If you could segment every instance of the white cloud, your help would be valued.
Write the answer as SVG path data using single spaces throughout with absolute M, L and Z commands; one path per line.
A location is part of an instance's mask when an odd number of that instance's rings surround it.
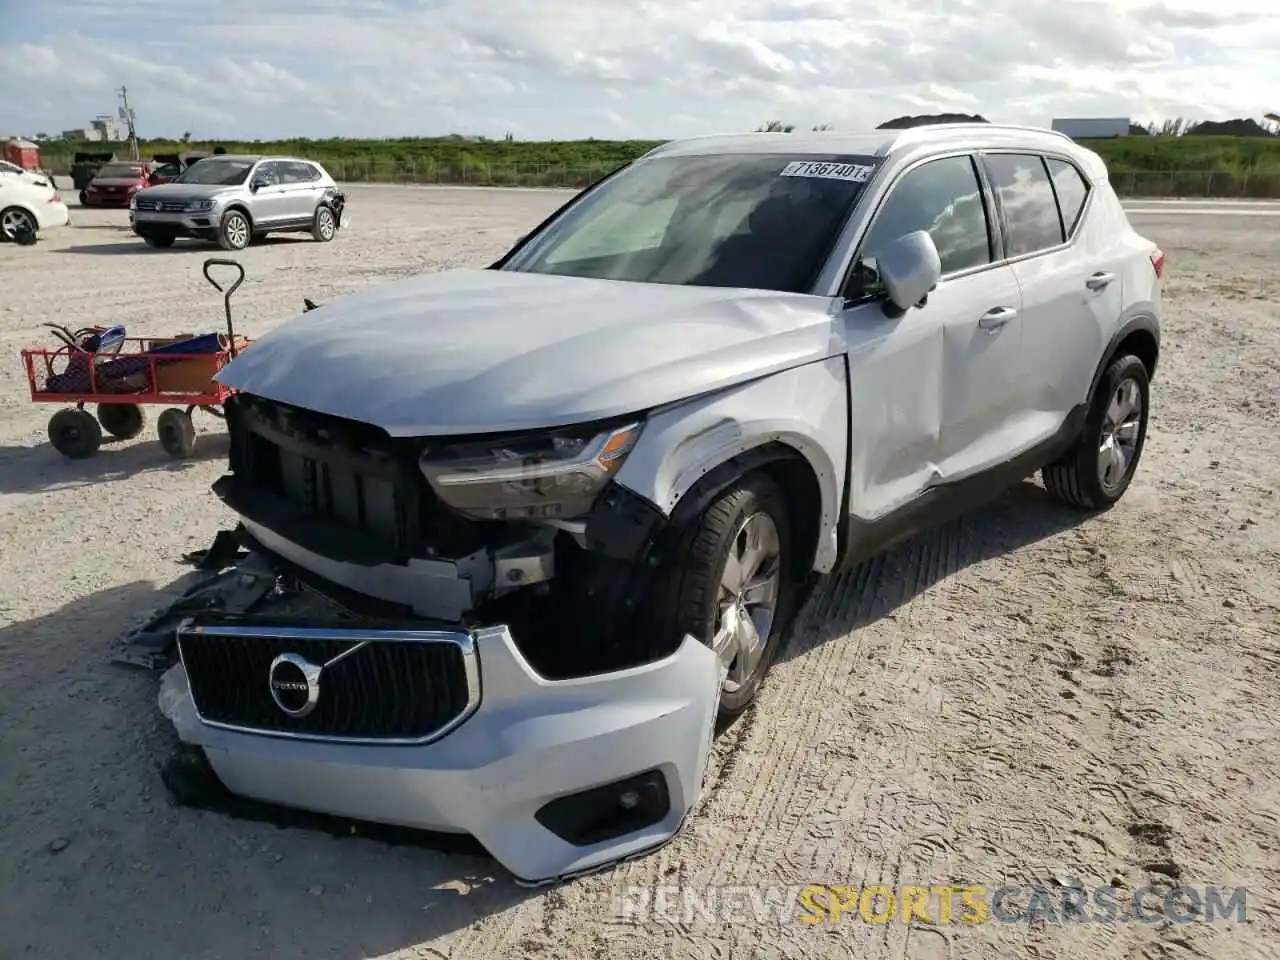
M 458 132 L 548 137 L 611 136 L 659 137 L 751 128 L 772 117 L 803 127 L 825 122 L 847 130 L 906 113 L 971 110 L 999 120 L 1047 124 L 1054 115 L 1129 115 L 1137 119 L 1257 116 L 1280 107 L 1280 19 L 1268 0 L 983 0 L 696 0 L 637 0 L 627 5 L 588 0 L 238 0 L 188 6 L 165 0 L 42 0 L 10 7 L 0 18 L 0 82 L 30 93 L 5 104 L 0 122 L 24 133 L 82 125 L 93 115 L 114 109 L 113 87 L 128 83 L 144 135 L 173 135 L 189 129 L 198 137 L 405 136 Z

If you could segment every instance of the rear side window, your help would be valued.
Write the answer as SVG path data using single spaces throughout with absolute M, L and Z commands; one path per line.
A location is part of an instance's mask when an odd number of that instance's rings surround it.
M 984 156 L 982 161 L 1004 219 L 1006 257 L 1017 257 L 1041 251 L 1062 244 L 1065 238 L 1054 192 L 1043 158 L 1034 155 L 997 154 Z
M 1070 163 L 1056 158 L 1047 158 L 1046 162 L 1052 178 L 1067 237 L 1071 237 L 1079 223 L 1089 189 L 1088 183 L 1076 167 Z
M 862 258 L 875 259 L 878 249 L 909 233 L 922 230 L 930 233 L 940 256 L 943 275 L 990 263 L 992 259 L 986 211 L 972 160 L 966 155 L 929 161 L 908 172 L 895 184 L 878 212 L 862 246 Z
M 280 164 L 282 171 L 282 183 L 303 183 L 312 182 L 320 178 L 320 174 L 314 167 L 307 163 L 296 161 L 288 161 Z

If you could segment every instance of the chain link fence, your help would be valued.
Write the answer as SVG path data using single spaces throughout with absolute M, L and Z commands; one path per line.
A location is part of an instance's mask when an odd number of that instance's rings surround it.
M 455 185 L 477 186 L 583 188 L 608 173 L 618 163 L 604 163 L 584 166 L 543 162 L 487 162 L 474 160 L 447 162 L 424 159 L 340 158 L 317 156 L 335 179 L 345 183 Z M 1116 191 L 1123 197 L 1163 198 L 1280 199 L 1280 171 L 1250 172 L 1184 171 L 1112 171 L 1111 180 Z M 70 157 L 48 156 L 45 161 L 56 176 L 66 176 L 70 169 Z

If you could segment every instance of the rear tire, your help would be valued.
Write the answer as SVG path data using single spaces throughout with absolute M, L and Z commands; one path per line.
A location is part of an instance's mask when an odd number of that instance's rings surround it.
M 239 251 L 244 249 L 250 244 L 252 228 L 247 216 L 241 211 L 233 208 L 224 215 L 218 228 L 217 237 L 220 248 L 231 251 Z
M 1108 366 L 1100 380 L 1086 417 L 1086 423 L 1076 444 L 1059 460 L 1042 468 L 1041 473 L 1046 490 L 1063 503 L 1083 510 L 1100 510 L 1109 508 L 1121 499 L 1132 481 L 1144 447 L 1149 415 L 1149 374 L 1143 362 L 1135 356 L 1126 355 L 1116 359 Z
M 102 440 L 102 430 L 97 420 L 85 410 L 76 408 L 67 408 L 54 413 L 48 424 L 48 437 L 55 449 L 67 458 L 79 460 L 93 457 L 99 450 Z
M 313 223 L 311 233 L 313 239 L 317 242 L 329 242 L 334 239 L 337 229 L 336 220 L 332 209 L 326 204 L 319 205 L 313 215 Z
M 791 616 L 795 593 L 792 572 L 792 544 L 790 518 L 783 492 L 767 474 L 757 473 L 742 477 L 717 498 L 693 524 L 671 556 L 660 593 L 663 633 L 679 638 L 688 633 L 709 644 L 728 617 L 736 617 L 750 626 L 731 641 L 723 660 L 730 660 L 729 673 L 720 694 L 719 723 L 730 723 L 748 709 L 772 663 Z M 740 562 L 757 554 L 761 560 L 753 571 L 751 561 Z M 747 573 L 747 585 L 734 572 L 740 569 Z
M 99 404 L 97 410 L 97 418 L 103 429 L 113 437 L 119 440 L 128 440 L 136 437 L 144 430 L 145 418 L 142 408 L 135 404 Z
M 38 233 L 38 223 L 30 212 L 20 207 L 13 206 L 0 210 L 0 240 L 7 242 L 14 242 L 18 234 L 24 232 Z

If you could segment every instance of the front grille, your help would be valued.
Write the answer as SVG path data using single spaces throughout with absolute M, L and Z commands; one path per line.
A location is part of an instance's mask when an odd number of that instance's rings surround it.
M 212 725 L 294 738 L 392 743 L 421 743 L 440 737 L 467 718 L 479 703 L 479 672 L 470 636 L 464 633 L 382 629 L 297 627 L 209 622 L 185 625 L 178 630 L 178 646 L 197 713 L 203 722 Z M 272 664 L 283 654 L 294 654 L 321 669 L 315 707 L 307 716 L 293 717 L 278 703 L 272 692 Z M 301 675 L 295 668 L 276 675 L 289 681 Z M 298 703 L 285 697 L 286 708 Z
M 135 201 L 135 208 L 140 211 L 179 213 L 184 212 L 186 208 L 186 201 L 168 201 L 145 199 L 139 199 Z

